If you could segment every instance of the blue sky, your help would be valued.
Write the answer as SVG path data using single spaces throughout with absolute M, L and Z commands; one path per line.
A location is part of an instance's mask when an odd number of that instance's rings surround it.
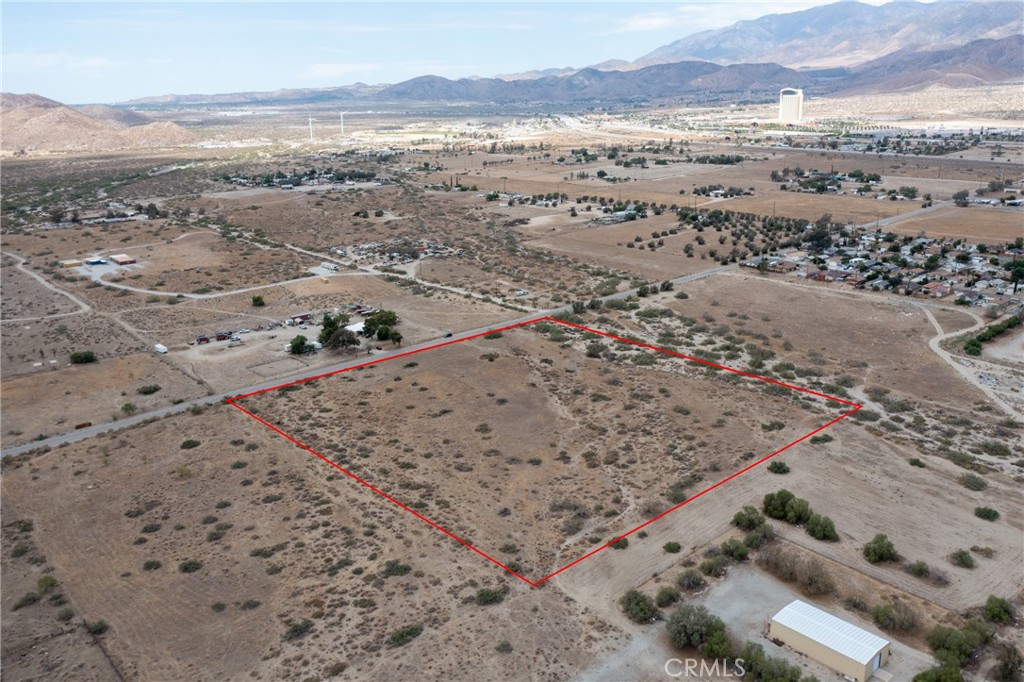
M 492 75 L 552 67 L 583 66 L 611 59 L 633 59 L 691 33 L 769 14 L 802 10 L 828 0 L 636 2 L 407 2 L 286 2 L 6 2 L 2 2 L 2 91 L 32 92 L 67 103 L 117 102 L 147 95 L 209 93 L 346 85 L 352 83 L 394 83 L 430 73 L 451 78 Z

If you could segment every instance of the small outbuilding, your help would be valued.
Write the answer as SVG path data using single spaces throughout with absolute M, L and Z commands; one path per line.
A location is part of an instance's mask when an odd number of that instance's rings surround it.
M 122 266 L 129 265 L 137 263 L 137 259 L 126 254 L 118 254 L 110 256 L 110 260 L 114 262 L 117 265 Z
M 867 682 L 890 657 L 890 642 L 872 633 L 797 599 L 773 616 L 770 623 L 770 637 L 858 682 Z
M 81 260 L 75 259 L 63 259 L 58 261 L 60 268 L 67 268 L 78 267 L 83 264 Z

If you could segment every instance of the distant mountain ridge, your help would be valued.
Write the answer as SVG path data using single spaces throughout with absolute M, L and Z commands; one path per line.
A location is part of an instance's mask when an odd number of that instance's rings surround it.
M 726 64 L 741 62 L 774 62 L 794 68 L 805 67 L 851 66 L 902 50 L 932 50 L 953 48 L 981 39 L 999 39 L 1024 33 L 1024 6 L 1019 2 L 893 2 L 878 6 L 849 1 L 820 6 L 793 13 L 768 15 L 755 20 L 741 21 L 725 28 L 697 33 L 656 49 L 635 61 L 636 66 L 696 59 Z
M 739 21 L 727 27 L 695 33 L 658 48 L 633 61 L 611 60 L 584 67 L 603 71 L 614 70 L 631 71 L 656 64 L 686 61 L 707 61 L 724 65 L 740 63 L 775 63 L 792 68 L 852 67 L 899 51 L 948 49 L 983 39 L 998 39 L 1024 33 L 1024 5 L 1003 0 L 964 2 L 958 0 L 927 3 L 900 0 L 879 6 L 845 0 L 791 13 L 767 15 L 754 20 Z M 532 80 L 548 75 L 570 75 L 581 69 L 566 67 L 495 76 L 505 80 Z

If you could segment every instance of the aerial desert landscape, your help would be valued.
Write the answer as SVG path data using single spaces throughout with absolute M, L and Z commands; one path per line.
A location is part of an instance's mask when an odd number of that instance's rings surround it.
M 204 95 L 161 95 L 162 80 L 123 96 L 52 100 L 44 87 L 0 95 L 0 462 L 0 671 L 6 680 L 493 680 L 1020 681 L 1024 661 L 1024 12 L 1017 3 L 806 3 L 785 13 L 696 26 L 620 60 L 626 48 L 609 43 L 593 68 L 481 65 L 473 78 L 428 65 L 391 83 L 311 86 L 223 86 Z M 694 6 L 642 3 L 653 26 Z M 11 46 L 7 80 L 17 83 L 23 53 Z M 152 9 L 184 21 L 185 6 L 154 2 Z M 10 12 L 14 27 L 31 18 L 23 7 Z

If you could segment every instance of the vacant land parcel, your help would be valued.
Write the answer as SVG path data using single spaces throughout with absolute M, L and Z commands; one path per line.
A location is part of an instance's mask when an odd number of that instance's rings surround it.
M 237 399 L 240 407 L 349 475 L 535 585 L 576 559 L 611 543 L 614 549 L 629 545 L 620 539 L 644 522 L 836 419 L 856 406 L 728 372 L 620 340 L 606 347 L 601 334 L 543 319 L 531 324 L 365 365 L 342 373 Z

